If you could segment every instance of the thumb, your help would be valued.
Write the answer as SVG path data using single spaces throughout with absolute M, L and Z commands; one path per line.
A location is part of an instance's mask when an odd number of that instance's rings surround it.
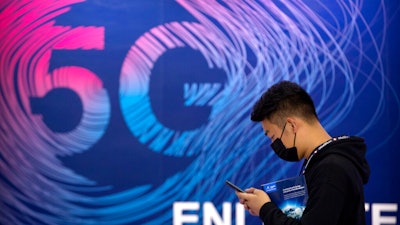
M 253 187 L 249 188 L 244 191 L 247 193 L 253 193 L 257 190 Z

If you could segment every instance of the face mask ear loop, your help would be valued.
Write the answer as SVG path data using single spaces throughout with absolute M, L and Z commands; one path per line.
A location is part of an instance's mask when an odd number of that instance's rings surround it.
M 293 147 L 295 147 L 296 136 L 296 132 L 294 135 L 294 140 Z
M 283 128 L 280 138 L 281 140 L 287 123 L 286 121 Z

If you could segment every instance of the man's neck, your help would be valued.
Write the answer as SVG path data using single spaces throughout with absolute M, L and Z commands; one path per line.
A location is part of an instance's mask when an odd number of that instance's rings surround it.
M 308 160 L 313 151 L 319 146 L 332 138 L 320 124 L 317 128 L 312 130 L 315 131 L 309 134 L 312 139 L 310 139 L 309 146 L 305 154 L 305 158 Z

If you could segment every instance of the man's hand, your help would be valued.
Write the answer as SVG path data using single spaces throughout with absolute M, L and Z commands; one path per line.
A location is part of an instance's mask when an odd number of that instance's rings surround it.
M 240 203 L 244 205 L 245 209 L 249 211 L 251 215 L 255 216 L 259 216 L 260 208 L 266 203 L 271 201 L 270 197 L 262 190 L 254 188 L 250 188 L 245 190 L 245 193 L 237 192 L 236 193 L 239 199 Z

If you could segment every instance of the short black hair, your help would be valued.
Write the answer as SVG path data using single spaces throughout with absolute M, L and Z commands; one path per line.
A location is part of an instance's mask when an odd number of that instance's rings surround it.
M 313 101 L 310 95 L 299 85 L 293 82 L 287 81 L 282 81 L 271 86 L 261 97 L 255 104 L 252 111 L 251 116 L 251 120 L 256 122 L 260 122 L 266 119 L 270 120 L 279 119 L 281 120 L 288 116 L 295 115 L 301 117 L 307 121 L 311 122 L 318 118 Z

